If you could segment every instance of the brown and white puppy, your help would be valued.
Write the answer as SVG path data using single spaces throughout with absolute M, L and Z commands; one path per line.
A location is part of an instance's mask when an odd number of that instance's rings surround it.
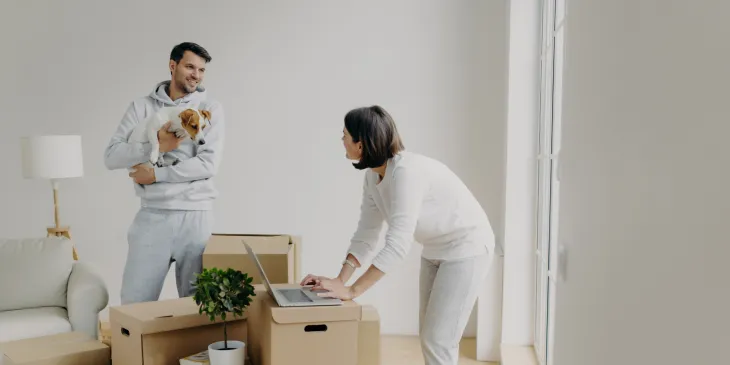
M 159 143 L 157 134 L 164 124 L 170 120 L 171 124 L 168 131 L 175 134 L 178 138 L 189 138 L 199 145 L 205 144 L 203 132 L 204 128 L 208 125 L 212 117 L 210 111 L 186 107 L 163 107 L 155 113 L 145 120 L 136 125 L 128 140 L 130 142 L 150 143 L 152 147 L 148 163 L 151 165 L 158 165 L 162 163 L 162 154 L 159 150 Z
M 206 110 L 199 110 L 188 108 L 179 113 L 178 116 L 182 128 L 187 134 L 176 132 L 176 135 L 180 138 L 187 136 L 201 145 L 205 143 L 202 132 L 203 128 L 207 127 L 207 123 L 211 118 L 211 113 Z M 174 120 L 172 125 L 175 125 Z

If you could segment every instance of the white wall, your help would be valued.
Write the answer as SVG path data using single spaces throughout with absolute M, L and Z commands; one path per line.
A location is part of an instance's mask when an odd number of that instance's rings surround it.
M 502 343 L 509 345 L 532 345 L 533 341 L 535 289 L 535 229 L 536 189 L 537 123 L 539 117 L 540 55 L 540 0 L 512 0 L 509 5 L 509 58 L 506 148 L 504 251 L 504 282 L 502 328 Z
M 730 202 L 727 146 L 730 127 L 727 110 L 730 80 L 729 3 L 720 1 L 609 0 L 568 2 L 561 172 L 560 241 L 567 249 L 567 280 L 558 282 L 554 363 L 559 365 L 648 364 L 727 364 L 730 293 L 728 286 L 728 222 Z
M 100 271 L 109 286 L 112 306 L 119 303 L 119 292 L 126 253 L 126 231 L 139 205 L 125 171 L 105 171 L 102 154 L 128 103 L 135 97 L 148 94 L 155 83 L 169 77 L 167 62 L 171 47 L 180 41 L 198 41 L 213 54 L 205 85 L 225 105 L 228 130 L 224 161 L 216 181 L 222 195 L 215 205 L 215 231 L 255 233 L 283 232 L 303 235 L 303 271 L 335 276 L 358 217 L 362 175 L 346 162 L 340 140 L 343 115 L 351 108 L 378 103 L 395 116 L 407 148 L 444 160 L 461 176 L 484 205 L 501 241 L 504 131 L 504 1 L 445 2 L 441 1 L 313 2 L 231 2 L 153 1 L 108 5 L 93 1 L 55 2 L 10 2 L 0 4 L 0 40 L 4 46 L 0 62 L 4 85 L 0 90 L 3 132 L 0 153 L 6 157 L 3 187 L 0 191 L 0 232 L 7 237 L 43 235 L 53 219 L 50 183 L 43 181 L 24 181 L 20 176 L 19 140 L 22 135 L 80 133 L 83 137 L 85 177 L 61 183 L 61 223 L 70 224 L 80 257 Z M 402 267 L 364 295 L 361 301 L 378 305 L 384 333 L 417 334 L 417 283 L 420 248 L 415 247 Z M 173 275 L 168 277 L 162 298 L 176 297 Z M 466 335 L 475 333 L 473 317 Z

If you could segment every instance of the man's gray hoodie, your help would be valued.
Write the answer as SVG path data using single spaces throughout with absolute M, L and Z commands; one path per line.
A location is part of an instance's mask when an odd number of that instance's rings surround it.
M 180 160 L 175 166 L 155 167 L 156 182 L 148 185 L 137 184 L 130 180 L 144 207 L 181 210 L 210 210 L 214 199 L 218 195 L 211 178 L 216 175 L 221 160 L 224 141 L 225 120 L 223 108 L 220 103 L 207 97 L 205 89 L 200 86 L 197 91 L 173 102 L 165 91 L 170 81 L 164 81 L 157 84 L 155 88 L 148 96 L 139 98 L 131 102 L 117 129 L 105 151 L 105 165 L 109 170 L 124 169 L 148 161 L 151 149 L 150 143 L 128 143 L 128 139 L 136 125 L 164 106 L 188 106 L 211 111 L 211 122 L 203 131 L 206 144 L 199 145 L 188 139 L 181 142 L 178 148 L 165 154 L 165 161 Z

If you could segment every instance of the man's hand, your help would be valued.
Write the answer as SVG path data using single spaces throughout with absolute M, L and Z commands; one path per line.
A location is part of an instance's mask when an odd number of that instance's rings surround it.
M 129 173 L 129 177 L 133 178 L 134 182 L 140 184 L 145 185 L 154 183 L 156 180 L 154 169 L 151 167 L 143 164 L 139 164 L 133 167 L 135 171 Z
M 179 138 L 173 133 L 168 131 L 171 125 L 171 121 L 166 122 L 157 133 L 159 144 L 159 149 L 161 153 L 165 153 L 173 150 L 178 148 L 179 145 L 185 137 L 184 136 Z

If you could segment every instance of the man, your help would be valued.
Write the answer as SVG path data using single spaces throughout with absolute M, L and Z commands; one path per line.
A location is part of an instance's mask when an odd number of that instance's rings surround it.
M 135 100 L 130 104 L 105 152 L 105 165 L 109 170 L 135 168 L 129 175 L 134 182 L 134 188 L 141 201 L 141 206 L 128 231 L 128 253 L 123 275 L 121 294 L 121 304 L 158 300 L 171 263 L 175 261 L 178 296 L 183 297 L 193 295 L 195 289 L 191 283 L 202 269 L 202 254 L 213 229 L 212 204 L 218 194 L 211 180 L 217 173 L 223 148 L 225 124 L 222 105 L 208 96 L 201 85 L 210 56 L 204 48 L 194 43 L 185 42 L 172 48 L 169 64 L 172 79 L 158 83 L 149 95 Z M 151 149 L 150 143 L 127 143 L 128 138 L 136 125 L 164 106 L 188 106 L 211 111 L 211 121 L 203 131 L 206 143 L 199 145 L 187 137 L 179 139 L 173 133 L 167 132 L 167 126 L 158 132 L 161 152 L 165 153 L 163 166 L 149 168 L 139 164 L 148 160 Z

